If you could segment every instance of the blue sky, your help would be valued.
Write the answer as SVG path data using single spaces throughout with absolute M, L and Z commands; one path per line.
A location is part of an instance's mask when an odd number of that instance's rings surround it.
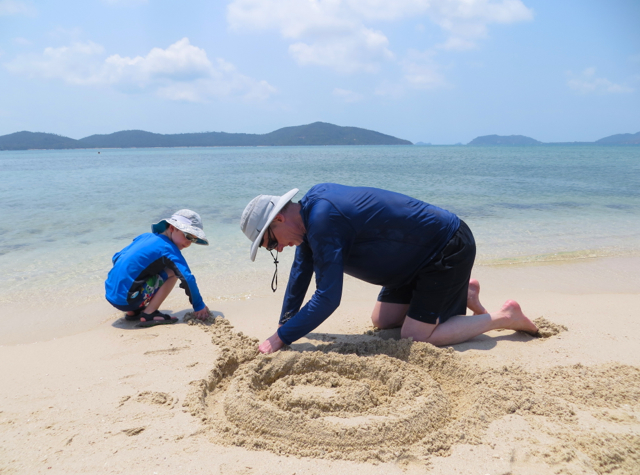
M 522 134 L 544 141 L 592 141 L 616 133 L 640 132 L 640 2 L 636 0 L 279 0 L 246 0 L 173 2 L 154 0 L 107 0 L 59 1 L 0 0 L 0 135 L 25 130 L 56 133 L 78 139 L 92 134 L 138 129 L 159 133 L 175 133 L 212 131 L 266 133 L 283 127 L 320 121 L 375 130 L 409 140 L 439 144 L 466 143 L 477 136 Z

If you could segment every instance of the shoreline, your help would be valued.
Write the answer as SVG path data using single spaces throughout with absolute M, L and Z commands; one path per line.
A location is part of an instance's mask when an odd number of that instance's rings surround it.
M 481 281 L 483 292 L 483 301 L 490 297 L 495 300 L 495 307 L 508 298 L 519 301 L 520 287 L 502 292 L 485 285 L 483 280 L 497 281 L 501 288 L 510 289 L 512 281 L 523 280 L 528 287 L 541 291 L 552 291 L 546 276 L 549 272 L 559 275 L 557 285 L 566 292 L 574 294 L 598 293 L 602 291 L 634 294 L 640 286 L 640 280 L 636 276 L 640 261 L 640 257 L 635 254 L 595 257 L 581 252 L 577 253 L 558 253 L 521 259 L 495 259 L 477 262 L 472 275 Z M 26 305 L 22 302 L 6 301 L 0 304 L 0 313 L 15 317 L 4 319 L 0 324 L 0 347 L 41 342 L 89 331 L 106 322 L 117 321 L 122 314 L 106 302 L 102 295 L 102 281 L 96 289 L 75 301 L 59 299 L 52 303 Z M 261 269 L 252 269 L 252 279 L 248 282 L 235 278 L 233 286 L 227 288 L 223 296 L 217 293 L 220 276 L 202 275 L 198 280 L 205 301 L 211 310 L 231 317 L 245 313 L 246 309 L 257 305 L 270 309 L 273 319 L 277 320 L 288 279 L 288 273 L 293 253 L 280 257 L 280 284 L 278 292 L 272 293 L 268 287 L 272 270 L 268 262 L 262 263 Z M 379 291 L 379 287 L 359 281 L 346 275 L 342 305 L 329 320 L 337 318 L 343 307 L 355 308 L 356 303 L 361 306 L 359 310 L 368 316 Z M 181 289 L 175 289 L 164 303 L 163 310 L 180 318 L 190 311 L 188 300 Z M 309 288 L 308 299 L 315 289 L 313 281 Z M 543 256 L 559 256 L 548 260 L 536 259 Z M 522 304 L 526 314 L 526 300 Z M 506 279 L 500 275 L 510 275 Z M 571 258 L 564 260 L 566 254 Z
M 569 265 L 585 261 L 601 259 L 634 258 L 640 257 L 640 250 L 635 249 L 615 250 L 605 248 L 600 249 L 591 249 L 576 251 L 566 251 L 527 255 L 516 257 L 490 258 L 476 258 L 475 266 L 493 267 L 512 266 L 520 266 L 558 264 L 565 264 Z

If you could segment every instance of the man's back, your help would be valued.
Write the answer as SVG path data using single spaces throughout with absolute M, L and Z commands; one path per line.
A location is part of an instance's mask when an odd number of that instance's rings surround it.
M 312 251 L 315 266 L 322 267 L 337 258 L 342 259 L 345 273 L 376 285 L 393 286 L 404 285 L 445 246 L 459 227 L 459 219 L 453 213 L 405 195 L 381 189 L 325 183 L 313 186 L 300 202 L 302 206 L 302 215 L 307 232 L 307 241 Z

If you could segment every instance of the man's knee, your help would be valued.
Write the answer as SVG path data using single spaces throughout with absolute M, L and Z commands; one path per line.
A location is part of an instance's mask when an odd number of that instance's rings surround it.
M 379 314 L 378 314 L 374 312 L 371 316 L 371 320 L 374 327 L 378 328 L 382 328 L 381 325 L 382 325 Z
M 431 324 L 419 321 L 407 316 L 401 330 L 401 338 L 411 338 L 415 341 L 428 342 L 438 324 Z
M 372 323 L 375 327 L 383 329 L 392 328 L 397 328 L 403 324 L 407 310 L 409 306 L 404 304 L 395 304 L 377 301 L 371 316 Z
M 396 328 L 402 325 L 402 321 L 398 322 L 387 318 L 384 318 L 379 315 L 374 315 L 371 316 L 372 325 L 377 328 L 382 329 Z

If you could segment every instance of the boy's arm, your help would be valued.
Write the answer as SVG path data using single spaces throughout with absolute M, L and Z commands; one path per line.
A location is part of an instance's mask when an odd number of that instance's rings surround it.
M 198 311 L 194 311 L 194 315 L 197 319 L 201 320 L 205 320 L 210 316 L 210 312 L 207 306 L 205 306 L 202 310 Z

